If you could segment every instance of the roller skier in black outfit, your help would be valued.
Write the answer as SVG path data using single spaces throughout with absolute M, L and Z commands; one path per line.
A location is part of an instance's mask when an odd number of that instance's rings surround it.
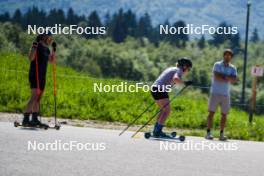
M 50 52 L 49 46 L 50 46 L 53 40 L 50 32 L 47 33 L 38 35 L 36 40 L 33 44 L 29 54 L 30 65 L 29 74 L 29 79 L 31 91 L 31 96 L 26 106 L 24 113 L 24 117 L 22 123 L 23 126 L 42 127 L 48 127 L 48 125 L 40 122 L 38 118 L 39 114 L 40 105 L 41 97 L 43 93 L 45 88 L 46 78 L 46 74 L 47 70 L 48 62 L 53 62 L 55 57 L 54 56 L 54 52 Z M 30 114 L 32 114 L 32 118 L 30 121 Z

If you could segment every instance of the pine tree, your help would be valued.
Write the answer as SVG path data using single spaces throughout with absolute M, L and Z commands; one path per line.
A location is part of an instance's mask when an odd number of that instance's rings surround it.
M 28 24 L 29 25 L 34 25 L 41 26 L 46 25 L 46 24 L 48 20 L 46 18 L 46 13 L 42 10 L 41 12 L 38 8 L 38 7 L 33 6 L 32 8 L 28 9 L 29 10 L 25 13 L 22 26 L 24 27 L 22 28 L 26 28 Z
M 213 39 L 209 42 L 215 46 L 219 46 L 219 45 L 224 43 L 226 40 L 230 39 L 230 35 L 224 34 L 219 34 L 216 32 L 212 35 Z M 232 26 L 229 26 L 225 23 L 227 22 L 223 22 L 219 24 L 218 27 L 219 28 L 224 28 L 222 29 L 227 28 Z
M 171 44 L 175 44 L 178 47 L 185 47 L 186 43 L 189 39 L 188 34 L 184 34 L 183 32 L 183 28 L 187 26 L 186 25 L 184 21 L 181 20 L 176 22 L 172 25 L 177 29 L 181 28 L 180 29 L 182 30 L 178 31 L 178 34 L 175 34 L 170 36 L 170 40 Z
M 3 22 L 10 21 L 10 14 L 7 12 L 3 13 L 5 14 L 0 14 L 0 22 Z
M 98 27 L 102 26 L 101 20 L 100 19 L 96 11 L 95 11 L 91 12 L 91 13 L 88 18 L 88 22 L 89 26 Z
M 150 36 L 147 34 L 150 34 L 152 29 L 151 21 L 150 17 L 148 13 L 145 13 L 144 16 L 142 16 L 139 20 L 137 28 L 137 35 L 135 36 L 140 37 L 146 37 Z
M 254 28 L 254 30 L 252 36 L 250 40 L 251 41 L 255 43 L 257 43 L 259 41 L 259 37 L 257 28 Z
M 198 42 L 197 44 L 200 49 L 203 49 L 205 46 L 205 37 L 203 34 L 202 36 Z
M 13 17 L 13 22 L 20 24 L 22 24 L 22 15 L 20 10 L 18 9 L 17 9 L 14 14 Z
M 77 25 L 78 23 L 78 16 L 77 16 L 72 8 L 69 8 L 67 13 L 66 24 L 73 25 Z
M 56 14 L 54 22 L 60 24 L 65 24 L 66 20 L 65 14 L 63 10 L 62 9 L 58 9 L 57 13 Z
M 133 36 L 135 36 L 135 32 L 137 25 L 136 15 L 130 10 L 128 10 L 124 15 L 125 23 L 126 28 L 127 26 L 128 31 L 128 35 L 135 37 Z
M 237 34 L 231 35 L 231 39 L 230 40 L 231 44 L 231 48 L 233 49 L 238 48 L 240 48 L 240 35 L 238 32 Z
M 124 41 L 128 34 L 128 29 L 126 25 L 125 26 L 125 21 L 124 16 L 123 9 L 120 9 L 118 13 L 119 14 L 114 14 L 113 18 L 112 27 L 113 29 L 112 33 L 112 37 L 113 41 L 118 42 L 116 43 L 120 43 Z

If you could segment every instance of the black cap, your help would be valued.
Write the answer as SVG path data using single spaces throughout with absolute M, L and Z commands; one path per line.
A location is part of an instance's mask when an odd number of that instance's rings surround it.
M 192 68 L 192 62 L 189 58 L 185 57 L 184 57 L 178 60 L 179 67 L 180 66 L 182 67 L 185 66 Z

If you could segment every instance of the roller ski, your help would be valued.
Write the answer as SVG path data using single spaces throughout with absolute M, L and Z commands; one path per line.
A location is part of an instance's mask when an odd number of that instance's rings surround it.
M 60 129 L 60 124 L 57 123 L 53 126 L 55 127 L 50 127 L 50 126 L 38 120 L 37 115 L 39 114 L 33 114 L 32 120 L 30 122 L 29 118 L 29 114 L 25 114 L 24 118 L 22 122 L 23 123 L 21 123 L 17 121 L 14 122 L 14 127 L 18 127 L 31 128 L 38 128 L 48 130 L 46 129 L 52 128 L 58 130 Z
M 61 124 L 57 122 L 54 126 L 51 127 L 50 125 L 49 128 L 53 129 L 60 130 L 61 125 L 59 125 Z
M 163 135 L 157 136 L 155 135 L 151 132 L 146 132 L 145 134 L 144 132 L 144 137 L 147 139 L 153 138 L 154 139 L 170 139 L 182 141 L 182 142 L 185 141 L 185 136 L 181 136 L 177 137 L 177 133 L 175 132 L 167 133 L 163 133 Z
M 44 124 L 39 121 L 37 122 L 38 121 L 31 122 L 33 121 L 26 123 L 23 119 L 23 121 L 24 122 L 20 123 L 17 121 L 14 122 L 14 127 L 18 127 L 31 128 L 39 128 L 47 130 L 49 127 L 48 125 Z
M 60 130 L 61 125 L 59 124 L 57 124 L 52 127 L 46 124 L 41 123 L 39 124 L 34 124 L 28 123 L 26 124 L 22 122 L 23 123 L 21 123 L 17 121 L 14 122 L 14 127 L 18 127 L 29 128 L 38 128 L 47 130 L 48 129 L 53 129 Z
M 154 127 L 154 129 L 152 133 L 150 132 L 145 133 L 144 136 L 146 139 L 153 138 L 159 139 L 157 138 L 164 139 L 171 139 L 183 141 L 185 140 L 185 136 L 181 136 L 177 137 L 176 138 L 177 134 L 176 132 L 166 133 L 162 131 L 163 125 L 161 125 L 157 123 L 156 123 Z

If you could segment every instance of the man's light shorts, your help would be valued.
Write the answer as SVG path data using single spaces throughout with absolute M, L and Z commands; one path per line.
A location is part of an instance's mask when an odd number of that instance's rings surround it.
M 224 114 L 228 114 L 228 113 L 230 109 L 230 97 L 228 96 L 219 95 L 215 94 L 211 94 L 209 100 L 208 111 L 212 112 L 216 112 L 216 110 L 219 104 L 221 108 L 221 113 Z

